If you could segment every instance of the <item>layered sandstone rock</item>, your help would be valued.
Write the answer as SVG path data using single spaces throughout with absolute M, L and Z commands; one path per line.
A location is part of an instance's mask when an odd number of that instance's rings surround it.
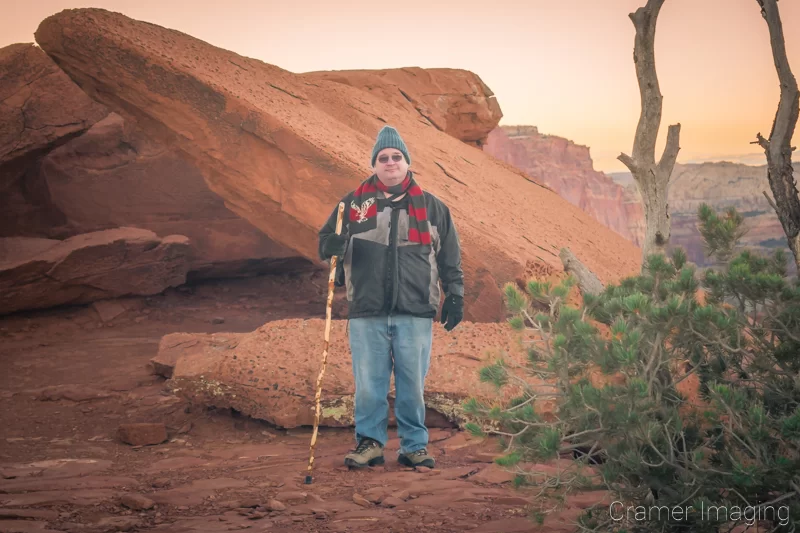
M 15 44 L 0 49 L 0 71 L 4 74 L 0 79 L 0 155 L 0 165 L 4 165 L 16 159 L 49 147 L 56 143 L 85 130 L 106 114 L 104 109 L 76 87 L 72 81 L 57 67 L 49 57 L 33 44 Z
M 501 126 L 491 132 L 484 150 L 495 157 L 523 171 L 535 181 L 546 185 L 575 206 L 579 207 L 601 223 L 639 246 L 644 236 L 645 225 L 643 209 L 640 200 L 601 171 L 594 170 L 588 147 L 575 144 L 567 139 L 557 136 L 540 134 L 536 126 Z
M 220 277 L 304 268 L 311 264 L 289 249 L 274 242 L 250 223 L 229 210 L 219 196 L 209 190 L 199 171 L 175 153 L 151 140 L 139 129 L 126 122 L 117 113 L 111 113 L 81 136 L 58 148 L 42 160 L 39 173 L 53 204 L 64 217 L 64 225 L 49 228 L 54 234 L 71 235 L 125 226 L 147 229 L 161 236 L 179 234 L 188 237 L 192 250 L 190 273 L 192 278 Z
M 0 189 L 2 193 L 2 208 L 0 212 L 0 236 L 9 236 L 12 227 L 43 228 L 62 222 L 63 218 L 50 203 L 46 188 L 41 186 L 36 170 L 41 157 L 60 144 L 83 132 L 107 114 L 104 107 L 92 100 L 40 49 L 32 44 L 15 44 L 0 49 Z
M 28 261 L 31 243 L 53 243 L 79 235 L 123 227 L 147 229 L 164 238 L 174 234 L 188 237 L 191 250 L 185 254 L 189 279 L 257 274 L 310 268 L 315 265 L 288 248 L 274 242 L 252 224 L 229 210 L 221 197 L 211 192 L 197 169 L 115 113 L 89 98 L 40 48 L 29 44 L 19 44 L 0 49 L 0 182 L 4 194 L 0 198 L 0 237 L 13 237 L 25 246 L 5 246 L 0 256 L 1 263 L 12 264 Z M 36 290 L 31 279 L 16 280 L 26 293 L 58 293 L 51 298 L 24 298 L 4 306 L 1 311 L 46 307 L 51 302 L 65 303 L 90 301 L 95 297 L 108 297 L 107 291 L 85 290 L 78 299 L 64 295 L 75 293 L 74 287 L 53 288 L 53 279 L 38 277 L 43 286 Z M 122 294 L 136 284 L 127 282 L 119 288 Z M 24 272 L 17 268 L 3 273 L 9 284 L 11 272 Z
M 320 369 L 325 321 L 319 319 L 273 321 L 250 333 L 226 333 L 204 334 L 174 333 L 161 338 L 158 355 L 152 361 L 154 371 L 169 378 L 167 385 L 173 392 L 195 404 L 235 409 L 246 415 L 288 428 L 314 424 L 316 382 Z M 476 376 L 479 369 L 502 353 L 506 360 L 523 365 L 526 357 L 520 343 L 509 337 L 507 325 L 463 323 L 457 333 L 448 334 L 437 324 L 434 336 L 430 368 L 425 389 L 428 422 L 430 426 L 459 424 L 466 421 L 459 405 L 471 395 L 490 402 L 499 398 L 493 385 L 477 382 Z M 329 354 L 323 383 L 321 426 L 352 426 L 354 384 L 345 321 L 333 321 Z M 504 399 L 519 393 L 513 386 L 502 392 Z M 551 392 L 547 386 L 540 382 L 543 392 Z
M 199 171 L 176 154 L 150 138 L 139 129 L 90 99 L 41 49 L 32 45 L 20 44 L 0 49 L 0 69 L 4 74 L 0 87 L 0 109 L 9 112 L 0 114 L 0 166 L 4 193 L 0 206 L 0 236 L 63 239 L 86 233 L 121 227 L 136 227 L 150 230 L 163 237 L 174 234 L 188 236 L 192 248 L 190 271 L 193 278 L 247 274 L 308 267 L 311 263 L 297 256 L 295 252 L 272 241 L 257 228 L 228 209 L 221 198 L 209 190 Z M 15 258 L 3 257 L 6 262 Z
M 500 286 L 521 276 L 531 261 L 550 269 L 561 269 L 558 251 L 566 245 L 605 282 L 638 271 L 639 253 L 634 246 L 555 194 L 534 184 L 486 154 L 445 133 L 425 121 L 410 100 L 405 106 L 384 100 L 378 91 L 293 73 L 213 47 L 187 35 L 101 10 L 66 10 L 43 21 L 36 33 L 37 41 L 58 64 L 92 96 L 130 120 L 198 168 L 210 189 L 222 197 L 228 207 L 279 243 L 310 260 L 317 260 L 317 233 L 337 201 L 369 175 L 369 155 L 377 131 L 387 122 L 398 128 L 408 143 L 420 185 L 443 199 L 451 208 L 463 246 L 468 320 L 499 320 L 505 317 Z
M 187 237 L 176 235 L 160 238 L 150 231 L 136 228 L 117 229 L 79 235 L 62 241 L 20 237 L 0 238 L 0 292 L 0 315 L 24 309 L 39 309 L 68 304 L 82 304 L 101 299 L 132 295 L 150 295 L 160 293 L 166 288 L 183 284 L 188 270 L 190 249 Z
M 765 190 L 772 199 L 772 194 L 767 178 L 767 166 L 751 166 L 727 162 L 675 165 L 670 186 L 670 207 L 672 223 L 671 244 L 684 247 L 691 261 L 701 265 L 710 264 L 698 226 L 697 212 L 701 203 L 705 203 L 720 211 L 733 206 L 744 216 L 747 233 L 739 243 L 768 255 L 778 247 L 788 250 L 785 233 L 775 212 L 764 195 Z

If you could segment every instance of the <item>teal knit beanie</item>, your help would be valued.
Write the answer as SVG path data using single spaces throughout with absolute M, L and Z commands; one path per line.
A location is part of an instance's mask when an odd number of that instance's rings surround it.
M 387 148 L 395 148 L 401 152 L 409 165 L 411 164 L 410 157 L 406 145 L 400 135 L 395 128 L 387 125 L 382 128 L 379 133 L 372 151 L 371 166 L 375 166 L 377 156 L 380 151 Z

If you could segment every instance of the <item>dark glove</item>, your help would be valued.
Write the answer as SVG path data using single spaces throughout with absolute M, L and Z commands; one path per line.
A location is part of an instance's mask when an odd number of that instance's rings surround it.
M 463 297 L 456 295 L 451 295 L 446 297 L 443 304 L 441 314 L 441 322 L 447 331 L 450 331 L 458 325 L 463 318 Z
M 340 258 L 344 255 L 348 239 L 348 235 L 338 235 L 334 233 L 327 237 L 323 245 L 323 253 L 326 258 L 336 256 Z

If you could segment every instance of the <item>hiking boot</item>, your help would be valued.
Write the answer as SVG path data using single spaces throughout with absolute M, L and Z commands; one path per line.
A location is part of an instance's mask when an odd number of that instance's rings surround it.
M 376 441 L 370 438 L 362 438 L 354 451 L 345 456 L 344 464 L 349 467 L 359 468 L 364 467 L 384 464 L 383 447 Z
M 413 467 L 422 466 L 430 468 L 434 468 L 435 464 L 435 459 L 430 455 L 428 453 L 426 447 L 412 452 L 399 455 L 398 460 L 399 463 L 406 466 Z

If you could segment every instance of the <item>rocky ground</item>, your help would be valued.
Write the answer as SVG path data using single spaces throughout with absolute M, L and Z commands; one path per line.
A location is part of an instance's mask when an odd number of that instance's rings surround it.
M 396 464 L 397 438 L 388 443 L 386 466 L 352 472 L 342 465 L 342 457 L 354 445 L 350 429 L 322 429 L 318 440 L 313 484 L 304 484 L 311 428 L 284 430 L 234 412 L 190 405 L 163 390 L 164 378 L 153 374 L 147 363 L 156 353 L 161 336 L 174 332 L 251 331 L 272 319 L 324 316 L 323 275 L 307 284 L 306 275 L 211 282 L 153 297 L 101 302 L 93 305 L 13 315 L 0 320 L 0 398 L 4 409 L 0 409 L 0 532 L 26 533 L 48 531 L 93 532 L 145 530 L 179 532 L 249 529 L 268 531 L 476 531 L 481 532 L 568 531 L 578 509 L 600 498 L 593 493 L 575 496 L 570 510 L 548 518 L 542 528 L 529 519 L 527 493 L 511 488 L 511 475 L 491 462 L 498 449 L 496 441 L 474 439 L 456 429 L 432 429 L 431 449 L 438 461 L 435 470 L 417 471 Z

